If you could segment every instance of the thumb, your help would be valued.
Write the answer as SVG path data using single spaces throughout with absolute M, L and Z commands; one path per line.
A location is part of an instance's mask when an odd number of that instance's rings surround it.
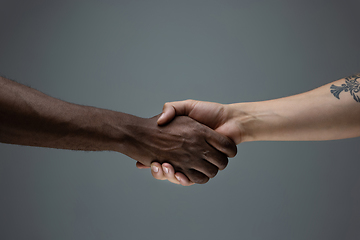
M 188 114 L 192 109 L 194 105 L 195 100 L 186 100 L 184 101 L 172 102 L 168 102 L 164 104 L 162 113 L 157 121 L 158 125 L 163 125 L 170 122 L 176 115 L 188 115 Z
M 175 117 L 176 113 L 175 108 L 170 104 L 172 103 L 165 103 L 164 105 L 162 114 L 160 116 L 157 121 L 158 125 L 163 125 L 169 122 Z

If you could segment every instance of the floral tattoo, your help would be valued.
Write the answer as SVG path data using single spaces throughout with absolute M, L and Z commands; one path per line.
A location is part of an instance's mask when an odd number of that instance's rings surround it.
M 337 98 L 340 99 L 339 95 L 342 91 L 350 93 L 356 102 L 360 102 L 360 98 L 359 94 L 360 90 L 360 83 L 357 81 L 360 80 L 360 74 L 356 74 L 345 78 L 345 83 L 340 86 L 331 85 L 330 90 L 333 95 Z

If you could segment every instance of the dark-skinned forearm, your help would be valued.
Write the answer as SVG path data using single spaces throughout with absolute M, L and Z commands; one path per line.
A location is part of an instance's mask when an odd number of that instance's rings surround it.
M 130 121 L 134 116 L 122 113 L 91 107 L 78 105 L 59 100 L 51 97 L 36 90 L 4 78 L 0 78 L 0 141 L 4 143 L 66 149 L 95 151 L 104 150 L 118 150 L 121 143 L 125 136 L 125 130 L 122 130 L 118 123 Z

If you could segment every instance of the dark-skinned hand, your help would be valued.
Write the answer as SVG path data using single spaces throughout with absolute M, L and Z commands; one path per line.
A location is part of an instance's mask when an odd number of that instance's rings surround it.
M 126 138 L 127 144 L 127 148 L 123 153 L 138 161 L 143 165 L 149 167 L 152 162 L 165 163 L 171 164 L 176 172 L 182 173 L 188 177 L 191 182 L 201 184 L 205 183 L 216 175 L 218 171 L 224 169 L 228 163 L 228 156 L 235 156 L 236 152 L 236 145 L 228 138 L 218 133 L 206 126 L 186 116 L 179 116 L 169 123 L 160 127 L 157 123 L 158 116 L 156 116 L 148 119 L 140 118 L 136 118 L 128 128 L 130 137 Z

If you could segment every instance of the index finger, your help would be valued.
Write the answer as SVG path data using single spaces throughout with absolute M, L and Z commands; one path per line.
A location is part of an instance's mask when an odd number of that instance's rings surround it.
M 215 148 L 221 152 L 222 152 L 228 156 L 229 157 L 234 157 L 237 153 L 237 148 L 235 143 L 229 138 L 209 128 L 208 128 L 206 132 L 207 132 L 206 137 L 206 141 Z

